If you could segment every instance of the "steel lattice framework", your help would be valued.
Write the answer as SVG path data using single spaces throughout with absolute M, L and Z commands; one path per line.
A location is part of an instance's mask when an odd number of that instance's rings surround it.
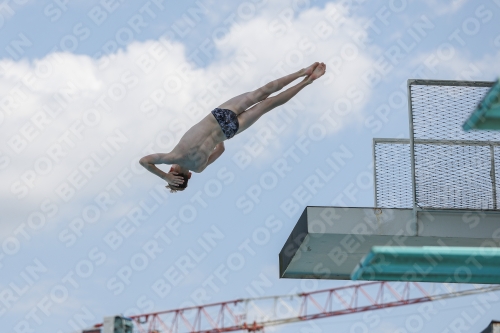
M 238 331 L 243 330 L 249 332 L 263 331 L 265 327 L 330 317 L 392 307 L 428 302 L 441 299 L 495 291 L 500 290 L 500 286 L 496 285 L 479 288 L 472 286 L 441 284 L 426 284 L 432 288 L 427 290 L 422 284 L 414 282 L 397 283 L 379 282 L 373 282 L 300 294 L 237 300 L 133 316 L 138 332 L 145 333 L 157 332 L 168 333 L 188 332 L 195 333 L 212 333 Z

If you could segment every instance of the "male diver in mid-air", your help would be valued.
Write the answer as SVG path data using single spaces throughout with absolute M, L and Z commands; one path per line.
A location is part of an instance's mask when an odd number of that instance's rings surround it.
M 288 101 L 306 86 L 323 75 L 326 69 L 326 64 L 316 62 L 308 67 L 273 81 L 253 91 L 239 95 L 223 103 L 186 132 L 171 152 L 167 153 L 159 153 L 146 156 L 140 159 L 140 164 L 148 170 L 168 182 L 167 188 L 174 192 L 184 190 L 187 186 L 188 180 L 191 176 L 191 171 L 199 173 L 221 156 L 224 151 L 224 141 L 231 138 L 245 130 L 255 123 L 262 115 Z M 298 78 L 304 76 L 302 81 L 286 90 L 272 97 L 267 97 L 272 93 L 278 91 Z M 155 166 L 155 164 L 168 164 L 172 166 L 167 174 Z

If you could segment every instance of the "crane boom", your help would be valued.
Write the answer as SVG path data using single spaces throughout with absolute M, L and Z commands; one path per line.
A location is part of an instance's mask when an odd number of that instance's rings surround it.
M 238 331 L 256 332 L 266 327 L 360 312 L 440 300 L 449 298 L 496 291 L 500 290 L 500 285 L 493 285 L 478 287 L 474 285 L 440 284 L 427 284 L 427 288 L 416 282 L 371 282 L 366 283 L 291 295 L 242 299 L 145 314 L 130 316 L 141 333 L 161 332 L 170 333 L 188 332 L 195 333 L 216 333 Z

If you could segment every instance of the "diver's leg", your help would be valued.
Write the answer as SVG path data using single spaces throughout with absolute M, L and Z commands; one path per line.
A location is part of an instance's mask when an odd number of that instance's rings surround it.
M 278 91 L 298 78 L 303 76 L 307 76 L 312 74 L 315 68 L 320 63 L 316 62 L 308 67 L 270 82 L 263 86 L 253 91 L 236 96 L 220 105 L 219 108 L 232 110 L 238 115 L 243 112 L 256 103 L 265 100 L 268 96 L 277 91 Z
M 314 71 L 310 76 L 306 76 L 301 82 L 296 85 L 291 87 L 275 96 L 267 98 L 255 105 L 238 116 L 239 126 L 237 134 L 240 133 L 252 125 L 263 115 L 273 109 L 287 102 L 301 90 L 315 80 L 323 75 L 326 69 L 326 65 L 322 63 L 316 67 Z

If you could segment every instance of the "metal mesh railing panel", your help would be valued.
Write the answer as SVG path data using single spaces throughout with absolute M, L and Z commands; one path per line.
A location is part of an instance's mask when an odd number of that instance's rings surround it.
M 376 187 L 375 191 L 377 207 L 394 208 L 409 208 L 413 207 L 412 181 L 411 174 L 410 144 L 400 144 L 376 142 L 374 147 L 375 157 L 375 167 Z
M 497 147 L 494 147 L 495 170 L 495 176 L 496 190 L 497 208 L 500 208 L 500 158 L 500 146 L 495 146 Z
M 489 146 L 462 145 L 415 144 L 415 173 L 417 205 L 423 208 L 477 209 L 494 209 L 491 170 L 491 155 Z
M 471 82 L 469 86 L 459 85 L 455 86 L 428 84 L 410 84 L 411 98 L 411 105 L 413 124 L 413 133 L 414 139 L 458 140 L 500 141 L 500 132 L 496 131 L 474 131 L 466 132 L 462 130 L 462 125 L 491 87 L 475 86 Z
M 409 140 L 385 139 L 377 139 L 374 148 L 376 186 L 375 191 L 377 207 L 408 208 L 413 206 L 413 182 L 415 186 L 415 204 L 422 208 L 449 209 L 498 209 L 499 205 L 500 184 L 495 180 L 500 178 L 500 131 L 474 131 L 466 132 L 461 129 L 463 123 L 488 91 L 493 82 L 481 82 L 415 80 L 410 82 L 412 132 L 410 133 L 414 140 L 415 176 L 414 181 L 411 172 L 411 153 Z M 495 163 L 495 173 L 491 173 L 493 156 Z M 493 155 L 491 146 L 495 146 Z
M 493 83 L 480 82 L 448 81 L 417 81 L 410 84 L 411 102 L 411 117 L 413 128 L 412 134 L 414 141 L 416 204 L 421 207 L 426 208 L 479 209 L 496 209 L 497 205 L 493 191 L 493 181 L 491 171 L 491 148 L 487 145 L 467 144 L 463 143 L 455 144 L 449 144 L 457 141 L 464 140 L 477 142 L 481 141 L 496 142 L 500 141 L 500 132 L 494 131 L 463 131 L 462 125 L 488 91 Z M 418 144 L 418 140 L 446 140 L 447 144 L 440 142 L 429 144 Z

